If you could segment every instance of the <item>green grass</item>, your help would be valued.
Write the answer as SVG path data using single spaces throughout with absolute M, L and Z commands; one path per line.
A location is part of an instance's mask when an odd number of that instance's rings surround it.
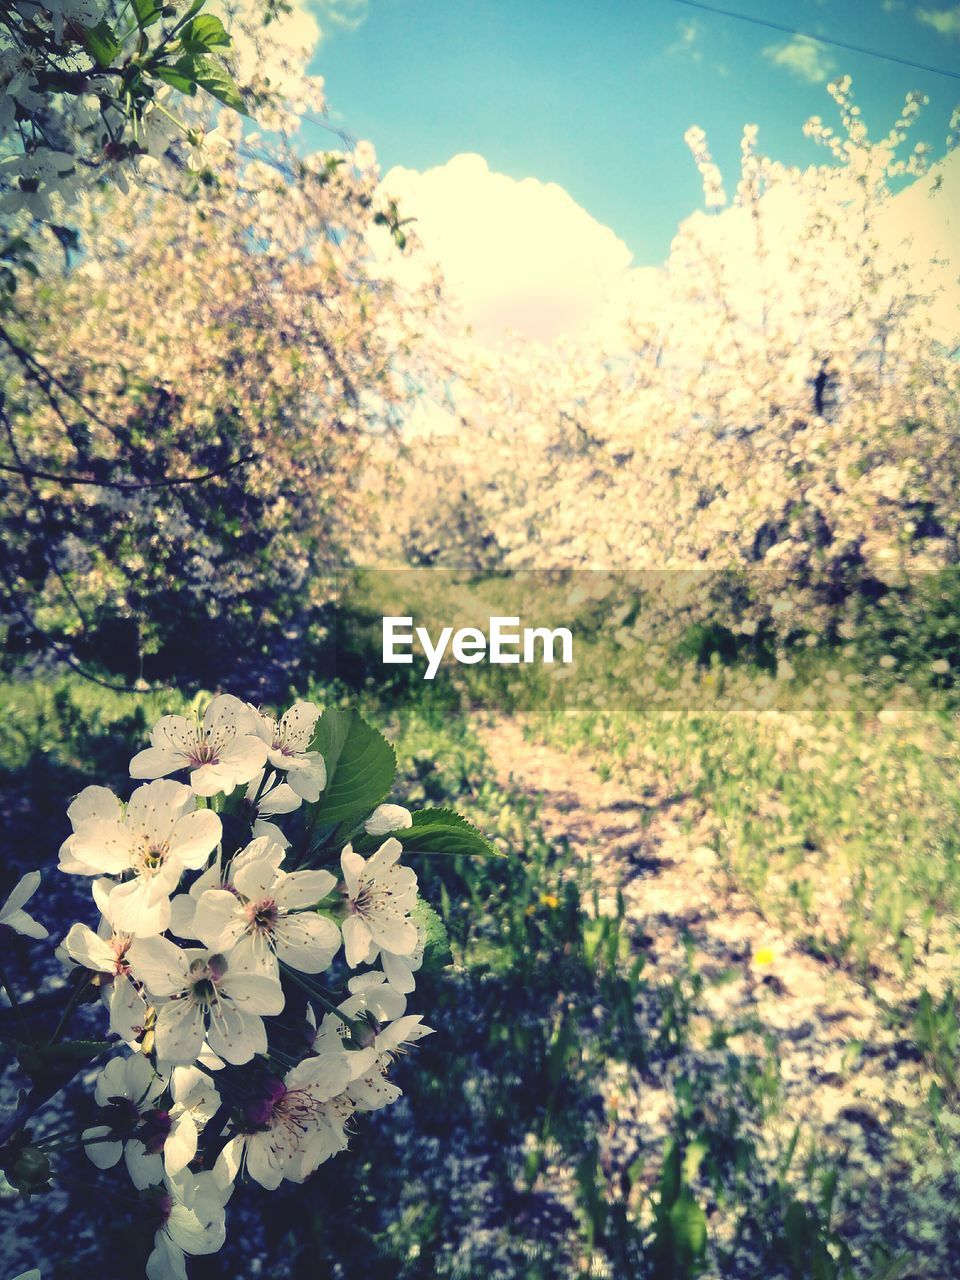
M 524 716 L 532 731 L 588 760 L 640 796 L 671 795 L 691 833 L 714 847 L 736 883 L 808 947 L 871 983 L 891 972 L 922 989 L 932 957 L 956 954 L 960 812 L 954 779 L 958 742 L 949 706 L 937 695 L 829 669 L 824 655 L 813 655 L 793 680 L 774 682 L 758 668 L 709 669 L 647 651 L 647 664 L 609 628 L 600 625 L 579 647 L 575 678 L 557 682 L 547 670 L 461 669 L 427 687 L 405 672 L 393 683 L 319 684 L 302 692 L 325 702 L 351 700 L 395 742 L 400 768 L 395 799 L 413 805 L 454 804 L 501 846 L 499 860 L 423 857 L 416 863 L 424 894 L 445 920 L 453 955 L 449 967 L 424 974 L 410 1006 L 438 1030 L 402 1070 L 403 1103 L 361 1123 L 350 1153 L 325 1167 L 308 1187 L 275 1197 L 259 1229 L 279 1276 L 368 1276 L 372 1261 L 402 1280 L 488 1276 L 533 1280 L 588 1274 L 659 1279 L 738 1274 L 733 1259 L 747 1248 L 763 1275 L 834 1278 L 883 1274 L 883 1239 L 874 1264 L 852 1259 L 836 1225 L 844 1178 L 799 1126 L 774 1152 L 758 1140 L 766 1120 L 780 1115 L 782 1096 L 772 1043 L 742 1055 L 726 1045 L 743 1027 L 712 1026 L 715 1066 L 705 1072 L 691 1049 L 691 1027 L 705 982 L 693 961 L 668 985 L 653 982 L 622 910 L 598 917 L 589 871 L 542 834 L 533 798 L 498 782 L 475 731 L 479 704 Z M 67 798 L 92 780 L 123 788 L 126 762 L 157 715 L 185 705 L 175 694 L 121 695 L 72 679 L 7 683 L 2 689 L 2 785 L 10 846 L 9 868 L 55 862 Z M 953 999 L 938 991 L 891 1008 L 925 1056 L 939 1083 L 930 1105 L 951 1114 L 957 1037 Z M 652 1082 L 668 1085 L 673 1105 L 655 1152 L 609 1149 L 620 1107 L 635 1104 Z M 197 1277 L 229 1275 L 235 1241 L 220 1258 L 198 1266 Z M 371 670 L 358 625 L 353 660 L 358 671 Z M 901 708 L 897 722 L 876 713 L 891 702 Z

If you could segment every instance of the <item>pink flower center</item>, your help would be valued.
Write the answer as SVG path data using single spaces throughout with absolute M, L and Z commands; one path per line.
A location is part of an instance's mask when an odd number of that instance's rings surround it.
M 146 1204 L 146 1214 L 149 1224 L 149 1232 L 153 1233 L 162 1228 L 168 1222 L 173 1206 L 173 1198 L 168 1192 L 158 1190 L 151 1193 Z
M 247 905 L 246 910 L 248 921 L 248 928 L 251 933 L 261 936 L 272 934 L 276 927 L 280 913 L 274 900 L 266 899 L 256 902 L 252 902 Z
M 271 1079 L 265 1085 L 262 1092 L 249 1100 L 244 1107 L 245 1118 L 253 1130 L 262 1130 L 269 1128 L 273 1120 L 276 1109 L 281 1106 L 287 1091 L 283 1083 L 277 1079 Z
M 205 960 L 199 958 L 191 963 L 189 974 L 189 993 L 194 1002 L 202 1007 L 209 1008 L 219 1000 L 218 986 L 227 971 L 227 962 L 221 954 L 213 954 Z
M 172 1127 L 172 1122 L 169 1112 L 162 1110 L 156 1109 L 144 1113 L 141 1126 L 135 1136 L 144 1144 L 148 1154 L 160 1154 Z

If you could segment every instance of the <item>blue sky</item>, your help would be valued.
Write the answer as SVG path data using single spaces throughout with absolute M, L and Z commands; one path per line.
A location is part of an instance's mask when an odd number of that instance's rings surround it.
M 638 265 L 661 263 L 680 219 L 701 204 L 699 179 L 682 137 L 689 124 L 702 125 L 725 177 L 736 173 L 741 126 L 748 122 L 760 125 L 760 149 L 788 163 L 806 163 L 824 154 L 801 136 L 801 124 L 814 112 L 833 123 L 833 105 L 825 91 L 825 80 L 848 71 L 872 134 L 892 125 L 906 91 L 919 88 L 931 97 L 915 135 L 941 151 L 950 111 L 960 100 L 960 82 L 824 45 L 805 46 L 788 35 L 662 0 L 387 0 L 329 0 L 316 10 L 324 35 L 311 67 L 325 77 L 332 123 L 375 144 L 384 170 L 396 165 L 421 170 L 444 164 L 460 152 L 478 152 L 495 172 L 559 184 L 598 221 L 610 227 L 630 248 Z M 728 0 L 721 7 L 960 72 L 960 6 L 941 0 L 920 4 L 894 0 L 794 0 L 790 3 Z

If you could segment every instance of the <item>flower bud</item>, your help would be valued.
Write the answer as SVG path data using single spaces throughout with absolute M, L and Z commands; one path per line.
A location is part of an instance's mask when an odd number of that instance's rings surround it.
M 381 1029 L 381 1025 L 370 1011 L 365 1011 L 353 1022 L 350 1040 L 352 1047 L 359 1049 L 365 1049 L 373 1045 Z
M 28 1145 L 20 1149 L 12 1163 L 5 1171 L 8 1181 L 19 1190 L 26 1193 L 39 1190 L 47 1185 L 50 1174 L 49 1160 L 46 1155 L 39 1147 Z
M 394 804 L 380 804 L 365 822 L 365 830 L 369 835 L 380 836 L 412 826 L 412 814 L 402 806 Z

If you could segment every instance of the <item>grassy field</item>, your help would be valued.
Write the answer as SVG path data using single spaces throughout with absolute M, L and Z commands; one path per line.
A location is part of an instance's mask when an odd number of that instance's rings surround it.
M 960 803 L 955 782 L 959 736 L 949 696 L 812 652 L 787 679 L 747 663 L 702 665 L 642 646 L 622 624 L 595 626 L 578 647 L 576 668 L 449 668 L 431 685 L 406 669 L 390 683 L 379 678 L 362 612 L 341 635 L 340 678 L 297 690 L 322 702 L 351 701 L 395 743 L 401 768 L 396 800 L 417 805 L 454 804 L 499 844 L 500 860 L 419 857 L 422 890 L 447 924 L 449 954 L 436 953 L 417 990 L 417 1008 L 438 1031 L 399 1073 L 405 1099 L 385 1113 L 364 1119 L 350 1154 L 324 1167 L 309 1186 L 276 1193 L 268 1223 L 241 1192 L 236 1209 L 248 1222 L 218 1256 L 195 1264 L 196 1277 L 261 1275 L 250 1259 L 268 1258 L 272 1277 L 366 1277 L 375 1263 L 400 1278 L 694 1277 L 932 1277 L 956 1251 L 958 1036 L 951 977 L 958 950 Z M 764 1004 L 727 1019 L 716 1000 L 744 975 L 765 998 L 791 979 L 780 946 L 857 988 L 910 1066 L 911 1097 L 898 1098 L 896 1133 L 872 1177 L 892 1189 L 923 1162 L 928 1195 L 901 1205 L 910 1227 L 857 1212 L 859 1166 L 813 1115 L 794 1113 L 779 1040 L 764 1023 Z M 669 803 L 674 838 L 709 852 L 720 876 L 769 926 L 739 966 L 705 966 L 695 938 L 681 931 L 669 968 L 657 963 L 637 910 L 602 882 L 603 838 L 585 846 L 542 813 L 535 754 L 526 780 L 505 769 L 500 750 L 505 724 L 598 792 L 609 783 L 655 846 L 660 811 Z M 2 690 L 2 804 L 11 882 L 21 866 L 47 866 L 43 892 L 53 886 L 67 799 L 89 780 L 121 784 L 125 763 L 158 712 L 179 709 L 176 694 L 117 695 L 72 678 L 8 683 Z M 79 1188 L 49 1214 L 0 1202 L 24 1240 L 39 1221 L 51 1263 L 58 1264 L 56 1231 L 82 1209 L 122 1246 L 122 1230 Z M 71 901 L 55 891 L 45 919 L 54 933 L 70 924 Z M 870 1046 L 850 1037 L 850 1063 L 870 1054 Z M 581 794 L 578 808 L 588 815 L 597 796 Z

